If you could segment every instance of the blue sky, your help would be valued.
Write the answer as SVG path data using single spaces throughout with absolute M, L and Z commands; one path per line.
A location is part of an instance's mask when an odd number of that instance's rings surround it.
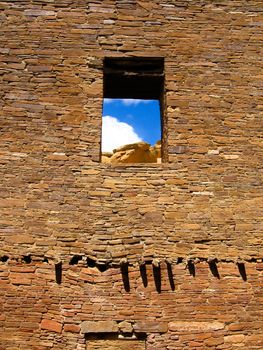
M 110 151 L 114 148 L 130 143 L 142 141 L 148 142 L 152 145 L 161 139 L 160 107 L 158 100 L 119 99 L 104 99 L 103 106 L 102 144 L 102 151 Z

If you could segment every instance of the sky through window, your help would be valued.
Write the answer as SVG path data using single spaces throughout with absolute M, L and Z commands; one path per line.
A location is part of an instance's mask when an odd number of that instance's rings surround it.
M 161 139 L 160 105 L 159 100 L 126 99 L 116 99 L 104 98 L 103 103 L 102 137 L 102 152 L 112 152 L 112 150 L 126 144 L 144 141 L 152 145 Z

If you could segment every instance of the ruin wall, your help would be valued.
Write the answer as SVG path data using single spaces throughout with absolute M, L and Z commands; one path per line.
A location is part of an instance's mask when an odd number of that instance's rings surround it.
M 1 86 L 0 95 L 0 286 L 0 349 L 75 350 L 177 349 L 263 349 L 262 272 L 262 188 L 261 167 L 262 97 L 260 92 L 262 44 L 262 6 L 257 0 L 187 1 L 108 0 L 104 1 L 68 0 L 0 1 L 1 36 L 0 41 Z M 165 78 L 163 118 L 163 162 L 159 164 L 135 164 L 113 165 L 100 163 L 100 155 L 103 91 L 103 61 L 105 57 L 163 57 Z

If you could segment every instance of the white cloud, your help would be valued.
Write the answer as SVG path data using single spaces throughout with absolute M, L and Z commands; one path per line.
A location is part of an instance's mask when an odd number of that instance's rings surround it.
M 112 103 L 114 100 L 110 98 L 104 98 L 104 101 L 102 101 L 106 104 Z
M 135 106 L 142 103 L 145 104 L 147 104 L 151 102 L 150 100 L 134 99 L 121 99 L 121 102 L 126 106 L 133 106 L 131 105 Z
M 151 102 L 153 100 L 136 99 L 118 99 L 108 98 L 104 98 L 104 104 L 110 104 L 115 102 L 115 101 L 124 105 L 125 106 L 137 106 L 139 104 L 147 104 Z
M 115 149 L 126 144 L 135 143 L 143 140 L 137 135 L 132 126 L 124 122 L 120 122 L 117 118 L 110 116 L 104 116 L 102 119 L 102 152 L 111 152 Z

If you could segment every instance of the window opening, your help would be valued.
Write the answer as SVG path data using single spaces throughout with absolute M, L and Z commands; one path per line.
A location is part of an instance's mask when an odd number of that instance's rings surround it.
M 136 350 L 145 350 L 146 344 L 145 345 L 146 333 L 126 334 L 109 333 L 105 333 L 91 333 L 85 335 L 86 343 L 86 350 L 125 350 L 129 349 Z
M 105 58 L 104 63 L 104 91 L 102 125 L 101 152 L 101 161 L 104 163 L 161 163 L 162 159 L 163 101 L 164 79 L 163 72 L 164 62 L 163 58 Z

